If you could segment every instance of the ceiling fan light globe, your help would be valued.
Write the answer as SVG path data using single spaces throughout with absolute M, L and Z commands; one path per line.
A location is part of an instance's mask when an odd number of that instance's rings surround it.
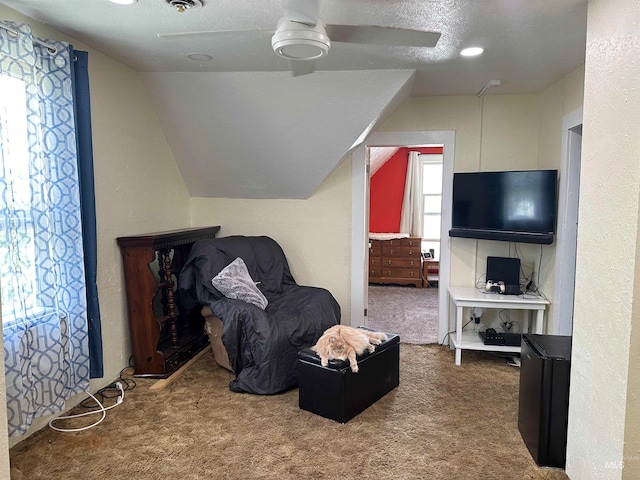
M 329 51 L 331 43 L 324 27 L 320 22 L 313 26 L 306 25 L 286 20 L 282 18 L 279 23 L 278 28 L 272 38 L 272 46 L 273 50 L 277 55 L 290 60 L 315 60 L 323 57 L 327 55 Z
M 292 39 L 288 40 L 284 40 L 273 44 L 274 52 L 281 57 L 292 60 L 313 60 L 321 58 L 327 55 L 329 49 L 327 44 L 306 39 Z

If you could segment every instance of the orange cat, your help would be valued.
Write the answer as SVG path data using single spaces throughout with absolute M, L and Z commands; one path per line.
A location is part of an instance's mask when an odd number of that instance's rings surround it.
M 354 373 L 358 373 L 358 366 L 356 356 L 361 354 L 366 350 L 372 353 L 375 349 L 374 345 L 378 345 L 387 339 L 386 335 L 381 332 L 373 332 L 363 329 L 341 325 L 337 325 L 326 330 L 317 342 L 311 349 L 317 353 L 321 360 L 321 365 L 328 366 L 328 360 L 335 359 L 345 360 L 349 359 L 351 369 Z

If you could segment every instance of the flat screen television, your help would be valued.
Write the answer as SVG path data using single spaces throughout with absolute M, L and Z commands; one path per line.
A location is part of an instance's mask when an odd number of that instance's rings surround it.
M 552 244 L 555 232 L 558 170 L 526 170 L 524 171 L 505 171 L 454 173 L 453 186 L 452 227 L 449 233 L 450 237 L 456 237 L 542 244 Z

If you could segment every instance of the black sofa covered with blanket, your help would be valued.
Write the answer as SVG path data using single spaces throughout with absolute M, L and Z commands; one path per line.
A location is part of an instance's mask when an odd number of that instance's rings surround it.
M 300 349 L 313 345 L 326 329 L 340 322 L 340 307 L 330 292 L 322 288 L 298 285 L 291 274 L 285 254 L 277 242 L 267 236 L 230 236 L 198 241 L 193 246 L 180 274 L 178 296 L 180 306 L 189 310 L 206 306 L 223 322 L 221 339 L 228 354 L 230 365 L 235 375 L 229 386 L 232 391 L 259 394 L 274 394 L 298 386 L 297 354 Z

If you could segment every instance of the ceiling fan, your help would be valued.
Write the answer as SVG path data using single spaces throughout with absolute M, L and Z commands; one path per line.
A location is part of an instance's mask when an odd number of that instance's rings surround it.
M 401 28 L 369 25 L 327 25 L 319 17 L 319 0 L 284 0 L 284 16 L 280 19 L 274 32 L 271 41 L 272 48 L 275 54 L 288 60 L 290 69 L 294 76 L 307 74 L 315 71 L 315 62 L 328 55 L 332 43 L 354 43 L 386 46 L 415 47 L 431 48 L 435 46 L 440 37 L 440 33 Z M 175 33 L 158 34 L 158 37 L 168 39 L 181 37 L 244 32 L 261 32 L 265 30 L 249 30 L 181 32 Z

